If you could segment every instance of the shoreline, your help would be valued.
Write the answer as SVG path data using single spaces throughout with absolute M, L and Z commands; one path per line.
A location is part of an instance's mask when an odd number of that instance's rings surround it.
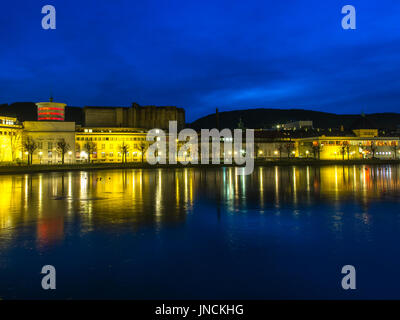
M 0 166 L 0 175 L 15 174 L 45 173 L 52 172 L 84 171 L 121 169 L 155 169 L 166 168 L 170 169 L 183 168 L 204 168 L 227 167 L 241 167 L 240 165 L 232 164 L 190 164 L 186 165 L 180 164 L 161 164 L 153 165 L 139 162 L 141 163 L 120 163 L 70 164 L 41 165 L 37 164 L 29 166 L 25 165 L 17 166 Z M 341 165 L 345 166 L 352 165 L 396 165 L 400 164 L 400 159 L 394 160 L 365 159 L 359 160 L 316 160 L 312 159 L 308 160 L 304 159 L 284 159 L 280 160 L 258 160 L 254 161 L 254 167 L 260 167 L 283 166 L 315 166 L 315 167 L 331 165 Z

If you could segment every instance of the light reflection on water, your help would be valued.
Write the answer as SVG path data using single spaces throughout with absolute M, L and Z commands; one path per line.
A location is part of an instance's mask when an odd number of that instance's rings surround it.
M 258 261 L 267 273 L 272 262 L 263 255 L 274 255 L 276 266 L 287 263 L 285 256 L 292 256 L 291 264 L 302 266 L 298 254 L 308 255 L 329 249 L 338 262 L 341 258 L 340 253 L 347 257 L 346 244 L 354 245 L 353 255 L 360 253 L 360 259 L 373 259 L 370 252 L 364 253 L 365 245 L 375 249 L 391 245 L 387 241 L 398 241 L 400 237 L 395 238 L 399 229 L 398 200 L 400 182 L 398 166 L 361 166 L 277 167 L 257 167 L 251 176 L 238 176 L 235 168 L 189 169 L 117 170 L 0 176 L 0 273 L 0 280 L 16 278 L 15 269 L 22 270 L 16 261 L 28 260 L 27 266 L 40 263 L 47 254 L 62 263 L 64 253 L 87 247 L 86 237 L 100 237 L 112 242 L 116 251 L 128 244 L 132 245 L 132 252 L 110 258 L 112 265 L 118 264 L 120 258 L 130 262 L 136 254 L 134 247 L 143 246 L 143 250 L 155 250 L 155 256 L 144 256 L 148 261 L 134 265 L 139 271 L 148 268 L 152 259 L 170 266 L 160 247 L 170 252 L 175 259 L 180 259 L 180 254 L 190 252 L 201 257 L 183 261 L 195 269 L 203 262 L 213 258 L 217 267 L 233 259 L 246 257 L 250 261 Z M 282 287 L 275 287 L 275 293 L 262 291 L 255 280 L 250 291 L 233 290 L 230 286 L 214 291 L 218 298 L 240 297 L 271 298 L 285 298 L 308 297 L 295 290 L 286 294 Z M 180 297 L 184 291 L 177 285 L 165 291 L 156 290 L 148 283 L 145 292 L 125 291 L 129 297 Z M 43 293 L 20 288 L 8 291 L 0 284 L 0 297 L 35 297 Z M 300 274 L 286 266 L 277 273 L 279 278 L 300 281 Z M 93 268 L 99 256 L 88 249 L 89 267 Z M 106 276 L 101 270 L 93 275 L 92 282 L 102 282 Z M 207 290 L 199 286 L 198 296 L 208 298 Z M 332 289 L 326 297 L 343 297 Z M 100 241 L 90 241 L 91 248 L 102 245 Z M 96 296 L 95 292 L 88 291 L 84 297 Z M 292 252 L 298 244 L 299 253 Z M 392 254 L 398 253 L 397 248 L 392 248 Z M 238 276 L 233 272 L 224 276 Z M 216 259 L 215 255 L 222 252 L 222 256 Z M 214 279 L 208 288 L 218 281 Z M 319 242 L 327 248 L 318 247 Z M 177 274 L 176 280 L 183 281 Z M 60 292 L 60 297 L 68 297 Z M 191 297 L 198 297 L 192 292 Z

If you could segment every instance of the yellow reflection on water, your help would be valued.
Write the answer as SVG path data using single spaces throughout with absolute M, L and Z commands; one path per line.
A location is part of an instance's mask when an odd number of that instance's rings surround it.
M 275 173 L 275 202 L 276 206 L 279 206 L 279 171 L 278 166 L 276 166 L 274 167 Z
M 17 238 L 23 227 L 34 229 L 39 247 L 58 243 L 64 239 L 66 229 L 78 225 L 82 234 L 98 228 L 107 228 L 115 226 L 137 232 L 141 227 L 155 226 L 160 227 L 185 221 L 187 214 L 195 210 L 199 199 L 206 199 L 206 203 L 217 206 L 223 205 L 225 209 L 237 212 L 251 207 L 264 212 L 271 210 L 277 214 L 285 204 L 292 205 L 296 212 L 305 206 L 311 207 L 318 202 L 332 202 L 337 211 L 333 225 L 340 231 L 342 220 L 341 204 L 348 199 L 361 204 L 359 219 L 367 225 L 371 220 L 368 211 L 368 205 L 371 201 L 384 200 L 397 201 L 400 183 L 398 171 L 399 166 L 356 166 L 257 167 L 251 176 L 238 176 L 235 167 L 204 169 L 188 168 L 172 170 L 166 169 L 144 170 L 120 170 L 0 176 L 0 234 L 3 244 L 8 243 L 5 239 Z M 195 212 L 202 214 L 201 210 Z

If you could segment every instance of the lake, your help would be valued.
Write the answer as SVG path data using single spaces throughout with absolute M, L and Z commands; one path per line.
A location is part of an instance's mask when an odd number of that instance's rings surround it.
M 235 168 L 204 168 L 108 170 L 0 176 L 0 298 L 7 299 L 118 299 L 361 299 L 400 299 L 400 285 L 400 166 L 364 166 L 256 167 L 251 176 L 237 176 Z M 43 290 L 41 269 L 45 264 L 56 267 L 57 290 Z M 345 264 L 356 267 L 357 290 L 343 290 L 341 269 Z

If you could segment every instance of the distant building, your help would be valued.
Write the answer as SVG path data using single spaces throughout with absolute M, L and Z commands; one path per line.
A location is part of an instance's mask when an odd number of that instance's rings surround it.
M 313 128 L 313 121 L 305 120 L 299 120 L 301 121 L 296 121 L 283 124 L 279 125 L 278 129 L 280 128 L 284 130 L 297 130 L 307 128 Z
M 153 106 L 141 106 L 135 103 L 133 103 L 131 107 L 92 107 L 90 106 L 84 107 L 84 119 L 85 127 L 120 127 L 131 128 L 150 129 L 157 128 L 165 130 L 169 128 L 169 121 L 177 121 L 178 125 L 178 129 L 182 129 L 185 125 L 185 112 L 183 108 L 179 108 L 172 106 L 165 106 L 161 107 Z
M 395 153 L 399 152 L 399 137 L 372 137 L 342 136 L 324 136 L 302 138 L 296 140 L 296 156 L 302 158 L 314 158 L 324 160 L 339 160 L 341 159 L 348 160 L 372 158 L 383 159 L 394 159 L 400 157 Z
M 378 135 L 378 130 L 376 125 L 365 116 L 365 114 L 362 114 L 351 126 L 351 128 L 354 133 L 357 137 L 377 137 Z
M 294 152 L 295 142 L 292 138 L 290 134 L 285 132 L 265 130 L 255 130 L 254 135 L 254 141 L 255 145 L 254 147 L 255 159 L 268 159 L 281 158 L 294 157 Z

